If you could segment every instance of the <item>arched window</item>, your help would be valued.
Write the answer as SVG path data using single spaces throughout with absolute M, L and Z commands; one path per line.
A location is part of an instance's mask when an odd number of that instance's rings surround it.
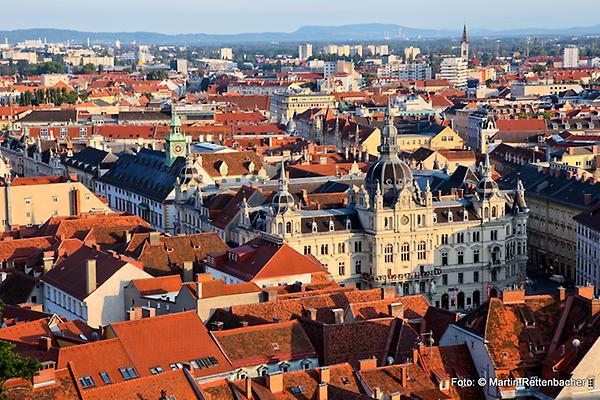
M 393 246 L 392 244 L 388 244 L 385 246 L 384 255 L 384 261 L 387 263 L 393 263 Z
M 283 232 L 283 225 L 282 223 L 278 223 L 278 234 L 282 234 Z
M 492 218 L 496 218 L 497 216 L 497 209 L 495 205 L 493 208 L 492 206 Z
M 425 260 L 427 255 L 426 252 L 426 243 L 425 241 L 421 241 L 418 245 L 418 259 L 421 260 Z
M 401 249 L 401 261 L 409 261 L 410 259 L 410 246 L 408 242 L 406 242 L 402 244 Z
M 290 222 L 286 222 L 286 233 L 292 233 L 292 223 Z
M 489 216 L 489 211 L 488 207 L 485 207 L 484 210 L 484 218 L 488 218 Z

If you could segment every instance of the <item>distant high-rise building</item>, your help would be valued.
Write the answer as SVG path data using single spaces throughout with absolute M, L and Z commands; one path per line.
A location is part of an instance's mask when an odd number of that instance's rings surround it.
M 460 47 L 461 51 L 461 58 L 466 61 L 468 60 L 469 56 L 469 45 L 467 31 L 467 27 L 465 23 L 463 31 L 463 34 Z
M 183 74 L 183 75 L 187 75 L 188 73 L 188 60 L 186 59 L 177 59 L 176 64 L 176 68 L 177 72 Z
M 466 60 L 462 58 L 444 58 L 441 65 L 441 71 L 437 78 L 449 80 L 455 87 L 463 89 L 467 88 L 467 73 L 468 65 Z
M 375 48 L 376 54 L 381 55 L 388 55 L 389 53 L 389 46 L 387 45 L 377 45 Z
M 564 48 L 563 59 L 563 68 L 577 68 L 579 65 L 579 49 L 575 46 L 569 46 Z
M 308 43 L 304 44 L 299 45 L 299 59 L 302 60 L 306 60 L 311 57 L 312 57 L 313 53 L 313 48 L 312 44 Z
M 231 48 L 221 48 L 220 51 L 220 58 L 224 60 L 233 60 L 233 52 Z
M 410 62 L 414 61 L 421 52 L 420 48 L 412 47 L 412 46 L 404 49 L 405 62 Z

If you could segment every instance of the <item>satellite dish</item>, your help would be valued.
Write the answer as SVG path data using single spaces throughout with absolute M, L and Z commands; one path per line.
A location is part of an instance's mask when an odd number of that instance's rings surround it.
M 392 365 L 394 362 L 394 358 L 392 356 L 388 356 L 386 360 L 387 360 L 387 365 Z
M 575 339 L 572 341 L 572 345 L 576 348 L 580 346 L 581 342 L 579 339 Z

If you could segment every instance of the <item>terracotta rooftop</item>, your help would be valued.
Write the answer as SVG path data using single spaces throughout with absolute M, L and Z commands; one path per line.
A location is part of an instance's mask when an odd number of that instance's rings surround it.
M 191 376 L 187 375 L 186 371 L 182 369 L 169 370 L 162 373 L 129 380 L 121 383 L 89 389 L 84 391 L 84 396 L 85 400 L 105 400 L 109 399 L 130 400 L 137 400 L 146 399 L 150 400 L 171 399 L 178 399 L 187 400 L 200 399 L 197 395 L 197 387 L 195 382 Z
M 234 368 L 257 365 L 316 357 L 316 352 L 311 342 L 298 321 L 288 321 L 280 323 L 246 327 L 223 331 L 214 331 L 213 334 Z
M 318 273 L 324 270 L 323 266 L 317 262 L 306 257 L 296 251 L 286 244 L 280 245 L 260 238 L 256 238 L 239 247 L 228 250 L 226 254 L 211 254 L 213 261 L 209 261 L 209 266 L 215 269 L 244 281 L 249 281 L 273 278 L 281 278 L 294 275 Z
M 121 322 L 112 324 L 108 329 L 119 339 L 133 363 L 140 376 L 151 375 L 150 369 L 159 366 L 166 371 L 171 369 L 170 365 L 174 363 L 188 363 L 192 361 L 208 359 L 207 367 L 199 363 L 200 368 L 193 368 L 193 376 L 207 376 L 216 375 L 231 369 L 231 365 L 211 337 L 208 331 L 194 310 L 132 321 Z M 160 351 L 149 351 L 149 349 L 160 349 Z

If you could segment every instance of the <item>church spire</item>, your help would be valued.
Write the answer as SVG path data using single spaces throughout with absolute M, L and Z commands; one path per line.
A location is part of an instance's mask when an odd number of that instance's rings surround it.
M 394 117 L 391 111 L 391 106 L 388 101 L 388 106 L 386 110 L 385 125 L 381 133 L 381 144 L 379 147 L 379 151 L 381 155 L 393 156 L 397 157 L 398 150 L 397 143 L 397 129 L 394 124 Z
M 280 168 L 279 187 L 279 191 L 282 192 L 287 192 L 288 190 L 288 179 L 286 175 L 284 160 L 283 162 L 282 160 Z
M 467 31 L 467 27 L 466 22 L 463 29 L 463 33 L 460 47 L 461 51 L 461 58 L 466 61 L 468 60 L 469 56 L 469 44 Z

